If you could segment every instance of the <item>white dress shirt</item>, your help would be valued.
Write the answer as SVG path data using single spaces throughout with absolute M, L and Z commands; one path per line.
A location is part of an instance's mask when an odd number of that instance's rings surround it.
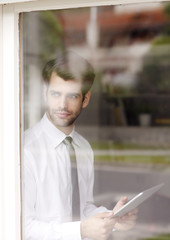
M 63 132 L 60 131 L 50 122 L 45 114 L 41 121 L 33 127 L 25 132 L 24 141 L 23 181 L 23 230 L 24 240 L 77 240 L 81 239 L 80 230 L 80 222 L 72 222 L 72 198 L 71 171 L 69 155 L 66 146 L 63 142 L 66 136 Z M 96 213 L 106 211 L 105 207 L 96 208 L 93 203 L 93 184 L 94 180 L 93 157 L 93 152 L 88 142 L 74 130 L 70 135 L 73 139 L 73 143 L 78 161 L 78 173 L 80 193 L 80 201 L 81 219 L 86 218 Z

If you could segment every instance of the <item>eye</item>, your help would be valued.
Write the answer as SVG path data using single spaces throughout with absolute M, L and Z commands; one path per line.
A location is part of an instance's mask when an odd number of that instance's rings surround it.
M 59 92 L 51 91 L 51 96 L 57 97 L 60 96 Z
M 69 94 L 68 97 L 72 99 L 75 99 L 79 97 L 79 94 Z

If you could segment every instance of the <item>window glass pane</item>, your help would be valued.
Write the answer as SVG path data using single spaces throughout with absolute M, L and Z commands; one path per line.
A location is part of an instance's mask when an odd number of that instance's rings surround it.
M 64 151 L 64 147 L 60 141 L 55 129 L 59 129 L 67 135 L 70 133 L 70 128 L 66 127 L 68 118 L 77 116 L 83 106 L 81 113 L 76 120 L 76 131 L 82 135 L 90 144 L 94 153 L 94 202 L 97 207 L 104 206 L 111 211 L 122 195 L 130 199 L 140 192 L 158 184 L 164 183 L 163 187 L 144 203 L 140 205 L 136 225 L 128 231 L 115 231 L 111 233 L 110 239 L 169 239 L 170 235 L 170 191 L 169 187 L 170 171 L 170 109 L 169 105 L 170 97 L 170 3 L 153 3 L 151 4 L 143 4 L 72 9 L 23 13 L 23 72 L 24 104 L 23 111 L 26 136 L 24 140 L 23 177 L 25 184 L 23 190 L 23 212 L 26 216 L 25 223 L 23 228 L 26 239 L 56 239 L 60 239 L 61 234 L 72 236 L 77 233 L 79 226 L 68 225 L 71 220 L 69 213 L 71 206 L 70 193 L 71 189 L 68 156 Z M 88 218 L 96 213 L 90 203 L 92 194 L 93 175 L 91 151 L 88 146 L 87 152 L 83 152 L 83 165 L 79 173 L 82 216 Z M 88 94 L 82 99 L 80 87 L 70 93 L 67 86 L 79 78 L 76 74 L 84 74 L 85 63 L 78 55 L 88 61 L 93 67 L 96 75 L 89 104 L 86 108 L 89 98 Z M 49 84 L 43 84 L 42 70 L 46 62 L 63 55 L 70 60 L 69 67 L 71 74 L 67 72 L 66 65 L 52 66 L 48 65 L 49 71 L 55 72 L 55 76 L 45 74 L 45 80 L 50 79 Z M 51 148 L 56 140 L 56 145 L 61 144 L 60 149 L 55 151 L 57 163 L 54 163 L 54 153 Z M 53 86 L 52 77 L 59 77 L 57 84 Z M 62 91 L 58 89 L 61 81 L 63 85 Z M 89 205 L 89 210 L 84 210 L 86 204 Z M 42 128 L 42 121 L 48 122 Z M 87 80 L 91 73 L 88 68 Z M 68 202 L 63 209 L 64 201 Z M 71 121 L 68 126 L 73 126 Z M 63 78 L 67 78 L 63 84 Z M 106 211 L 102 207 L 100 211 Z M 46 110 L 48 114 L 44 117 Z

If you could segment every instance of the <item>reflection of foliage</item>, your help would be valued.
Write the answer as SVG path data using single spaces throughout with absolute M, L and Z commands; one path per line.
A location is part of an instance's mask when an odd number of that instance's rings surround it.
M 138 82 L 136 87 L 138 92 L 143 93 L 165 93 L 170 92 L 170 27 L 169 23 L 168 23 L 163 30 L 162 35 L 158 37 L 153 41 L 151 50 L 147 55 L 144 60 L 144 64 L 142 72 L 139 74 L 138 78 Z M 164 12 L 168 20 L 170 21 L 170 4 L 166 4 L 164 10 Z
M 165 15 L 167 20 L 167 24 L 164 27 L 162 33 L 162 35 L 157 38 L 153 41 L 153 45 L 161 45 L 170 44 L 170 4 L 168 3 L 169 4 L 165 4 L 164 11 L 164 15 Z
M 62 51 L 64 47 L 63 40 L 63 30 L 58 18 L 58 16 L 55 11 L 44 11 L 40 12 L 40 34 L 41 48 L 42 58 L 45 62 L 51 58 L 55 57 L 55 56 L 57 49 L 61 51 Z
M 144 104 L 146 103 L 142 104 L 143 103 L 139 104 L 135 109 L 135 112 L 139 114 L 143 113 L 147 114 L 151 114 L 153 111 L 153 106 L 149 104 Z
M 140 239 L 143 240 L 169 240 L 170 238 L 170 234 L 163 234 L 165 235 L 160 235 L 155 237 L 144 239 Z
M 170 19 L 170 3 L 168 3 L 165 5 L 164 12 L 168 19 Z
M 148 156 L 138 155 L 110 155 L 112 154 L 105 155 L 101 154 L 103 155 L 95 155 L 95 161 L 102 162 L 104 162 L 108 164 L 111 163 L 120 163 L 124 165 L 127 164 L 127 165 L 132 164 L 132 166 L 138 165 L 139 163 L 140 167 L 142 165 L 146 167 L 148 166 L 152 166 L 152 168 L 159 168 L 168 167 L 170 166 L 169 155 L 165 156 L 154 156 L 146 155 Z M 160 238 L 142 239 L 145 240 L 169 240 L 170 238 L 164 238 L 158 237 Z
M 117 84 L 113 86 L 109 84 L 106 84 L 105 87 L 107 95 L 111 97 L 112 96 L 126 96 L 131 95 L 133 94 L 132 90 L 127 87 L 123 86 L 124 85 L 119 85 Z
M 118 142 L 110 140 L 102 141 L 104 140 L 100 140 L 98 141 L 91 141 L 90 143 L 93 149 L 96 150 L 161 150 L 159 149 L 169 150 L 169 144 L 168 146 L 160 145 L 160 143 L 159 142 L 159 146 L 151 145 L 145 144 L 147 145 L 143 145 L 140 143 L 135 143 L 137 144 L 131 143 L 126 143 Z
M 168 4 L 165 4 L 164 11 L 164 16 L 165 14 L 167 21 L 168 19 L 168 22 L 165 26 L 163 30 L 163 34 L 164 36 L 162 37 L 169 36 L 170 38 L 170 23 L 169 25 L 170 21 L 170 3 L 166 3 Z
M 136 86 L 137 92 L 142 93 L 165 93 L 170 92 L 170 45 L 165 45 L 161 46 L 153 46 L 151 51 L 147 54 L 144 60 L 144 64 L 142 72 L 139 74 L 138 78 L 138 82 Z
M 170 36 L 163 36 L 156 38 L 153 42 L 153 46 L 163 45 L 170 44 Z

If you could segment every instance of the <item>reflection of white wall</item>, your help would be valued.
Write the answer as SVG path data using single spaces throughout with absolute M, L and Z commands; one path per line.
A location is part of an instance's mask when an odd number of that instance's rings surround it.
M 134 85 L 136 80 L 135 76 L 141 69 L 143 65 L 143 58 L 147 53 L 150 49 L 151 44 L 149 43 L 139 43 L 141 44 L 136 44 L 129 46 L 125 47 L 121 47 L 120 53 L 121 51 L 122 55 L 122 59 L 125 59 L 126 59 L 126 62 L 124 68 L 125 66 L 126 70 L 119 73 L 115 75 L 113 80 L 113 84 L 120 85 L 128 87 L 130 87 Z M 117 53 L 117 58 L 120 58 L 121 60 L 119 52 L 119 50 Z M 122 63 L 124 62 L 123 60 Z
M 109 79 L 110 79 L 113 84 L 117 84 L 127 86 L 132 86 L 135 82 L 135 75 L 141 70 L 143 63 L 143 58 L 147 53 L 150 49 L 151 45 L 148 41 L 148 43 L 139 43 L 128 46 L 116 46 L 108 50 L 108 49 L 99 48 L 94 51 L 93 54 L 93 60 L 92 57 L 91 52 L 87 46 L 80 47 L 76 47 L 72 48 L 75 52 L 81 52 L 83 56 L 90 60 L 92 60 L 94 65 L 96 69 L 100 71 L 107 69 L 113 69 L 117 70 L 121 70 L 115 75 L 113 80 L 110 76 L 102 79 L 108 83 Z
M 129 62 L 129 71 L 133 73 L 135 73 L 142 69 L 141 68 L 143 63 L 143 57 L 147 54 L 150 49 L 151 45 L 150 43 L 141 43 L 139 44 L 135 44 L 130 46 L 132 47 L 129 47 L 128 52 L 129 56 L 131 56 L 132 60 L 133 61 Z
M 89 48 L 88 46 L 76 46 L 69 48 L 72 50 L 78 53 L 79 53 L 88 60 L 93 60 L 93 63 L 97 70 L 104 70 L 109 68 L 113 68 L 114 69 L 118 68 L 122 69 L 123 68 L 128 69 L 129 72 L 134 73 L 135 73 L 141 69 L 143 61 L 142 62 L 143 58 L 150 49 L 150 44 L 149 42 L 147 43 L 141 43 L 135 44 L 128 46 L 116 46 L 108 49 L 102 48 L 98 48 L 94 51 L 93 52 L 93 59 L 92 57 L 92 53 Z
M 111 83 L 112 83 L 113 87 L 115 85 L 121 86 L 119 85 L 126 87 L 133 87 L 133 86 L 135 82 L 135 75 L 130 73 L 127 71 L 125 72 L 119 73 L 114 76 Z
M 129 70 L 127 71 L 134 73 L 140 70 L 142 65 L 141 59 L 142 61 L 142 59 L 149 50 L 150 48 L 150 43 L 138 43 L 140 44 L 135 44 L 128 46 L 116 46 L 108 50 L 109 49 L 98 49 L 97 53 L 98 59 L 98 61 L 97 66 L 101 68 L 101 67 L 106 68 L 125 68 Z
M 120 69 L 117 74 L 114 74 L 114 80 L 112 77 L 110 78 L 111 82 L 109 83 L 127 86 L 131 86 L 135 84 L 135 79 L 136 74 L 140 71 L 143 65 L 143 58 L 147 53 L 150 49 L 150 43 L 137 43 L 139 44 L 135 44 L 128 46 L 118 46 L 114 47 L 108 51 L 109 50 L 99 49 L 98 52 L 98 62 L 96 62 L 96 67 L 99 69 L 113 69 L 118 70 Z M 107 82 L 108 80 L 108 75 L 107 77 Z

